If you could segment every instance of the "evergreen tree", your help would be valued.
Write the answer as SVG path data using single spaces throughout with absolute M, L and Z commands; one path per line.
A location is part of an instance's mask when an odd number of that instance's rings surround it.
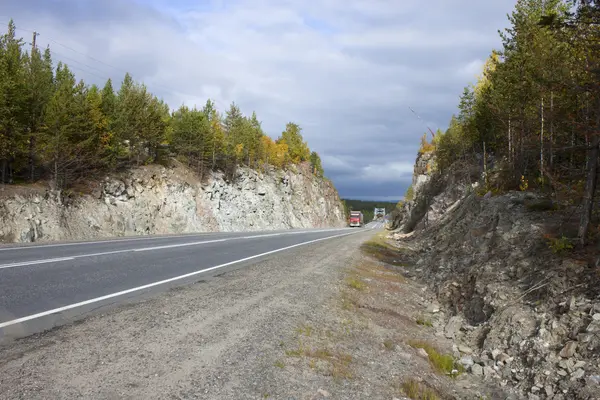
M 45 158 L 50 163 L 53 185 L 54 189 L 62 189 L 71 177 L 71 168 L 76 161 L 79 149 L 72 145 L 72 138 L 78 127 L 78 121 L 72 117 L 77 115 L 77 109 L 75 101 L 75 78 L 67 66 L 59 63 L 56 70 L 55 79 L 55 90 L 48 103 L 44 118 L 44 125 L 45 129 L 43 147 Z
M 321 160 L 320 156 L 316 152 L 312 151 L 310 155 L 310 161 L 311 167 L 313 174 L 314 174 L 319 177 L 322 177 L 324 172 L 322 167 Z
M 287 144 L 291 162 L 298 163 L 309 160 L 310 156 L 310 151 L 301 134 L 301 129 L 299 125 L 291 122 L 286 124 L 286 129 L 282 133 L 278 142 L 281 142 Z
M 26 72 L 22 48 L 23 41 L 15 37 L 16 29 L 14 22 L 10 20 L 8 27 L 8 32 L 0 38 L 0 183 L 6 183 L 13 170 L 23 158 L 27 144 L 27 138 L 25 129 L 27 122 L 27 97 Z
M 37 48 L 33 48 L 30 58 L 29 56 L 26 62 L 27 68 L 26 74 L 27 78 L 28 110 L 28 124 L 27 128 L 29 136 L 28 141 L 29 145 L 28 152 L 28 160 L 29 178 L 32 182 L 35 178 L 37 140 L 41 134 L 44 110 L 52 94 L 53 90 L 54 79 L 51 55 L 49 48 L 46 49 L 43 56 Z

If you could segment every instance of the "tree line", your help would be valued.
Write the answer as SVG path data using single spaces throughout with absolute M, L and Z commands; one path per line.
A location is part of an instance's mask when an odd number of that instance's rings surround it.
M 371 222 L 374 218 L 374 208 L 385 208 L 387 214 L 392 211 L 396 208 L 398 203 L 394 202 L 375 201 L 365 200 L 346 199 L 342 199 L 348 217 L 350 211 L 361 211 L 363 215 L 366 222 Z
M 600 2 L 587 0 L 572 1 L 562 0 L 518 0 L 515 9 L 509 16 L 510 27 L 500 32 L 502 48 L 491 53 L 476 84 L 465 88 L 459 103 L 459 113 L 452 117 L 447 132 L 437 132 L 431 143 L 426 140 L 422 143 L 422 150 L 436 149 L 437 167 L 443 170 L 457 162 L 474 160 L 477 155 L 486 175 L 488 166 L 494 160 L 494 169 L 501 172 L 503 189 L 536 189 L 565 195 L 581 203 L 579 233 L 580 242 L 585 243 L 590 225 L 596 185 L 600 132 Z
M 17 38 L 15 24 L 11 19 L 6 33 L 0 37 L 0 184 L 49 179 L 55 189 L 66 188 L 78 181 L 88 179 L 102 173 L 112 172 L 146 164 L 166 162 L 173 156 L 185 163 L 203 178 L 211 170 L 221 170 L 233 178 L 236 167 L 241 165 L 256 169 L 271 166 L 283 168 L 291 164 L 310 163 L 313 173 L 322 178 L 323 170 L 319 154 L 310 150 L 301 133 L 302 129 L 297 123 L 289 122 L 277 141 L 265 134 L 255 113 L 247 117 L 234 102 L 224 114 L 217 110 L 213 101 L 208 100 L 202 108 L 182 106 L 173 112 L 163 100 L 148 91 L 145 85 L 135 82 L 130 74 L 126 74 L 119 88 L 114 88 L 110 78 L 102 88 L 77 81 L 73 73 L 66 64 L 60 62 L 54 66 L 49 47 L 42 51 L 34 46 L 27 52 L 22 38 Z

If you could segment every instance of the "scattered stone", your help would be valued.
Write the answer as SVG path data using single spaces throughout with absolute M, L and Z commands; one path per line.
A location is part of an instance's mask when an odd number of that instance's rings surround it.
M 473 350 L 469 347 L 464 345 L 458 345 L 458 349 L 461 353 L 470 355 L 473 354 Z
M 484 366 L 483 369 L 484 376 L 487 378 L 489 378 L 497 376 L 497 375 L 493 368 L 489 366 Z
M 327 391 L 323 389 L 318 389 L 317 393 L 324 397 L 329 397 L 330 395 L 331 394 Z
M 592 318 L 595 321 L 600 321 L 600 313 L 597 313 L 593 315 Z
M 600 386 L 600 375 L 591 375 L 587 377 L 586 378 L 586 385 L 591 386 Z
M 497 360 L 500 362 L 505 363 L 509 363 L 513 360 L 512 359 L 509 355 L 505 353 L 502 353 L 498 355 Z
M 459 331 L 462 324 L 461 318 L 458 316 L 455 316 L 451 317 L 446 326 L 444 330 L 444 331 L 446 338 L 450 339 L 454 339 Z
M 574 379 L 581 379 L 585 374 L 585 372 L 582 368 L 578 369 L 571 374 L 571 378 Z
M 424 358 L 428 359 L 428 357 L 429 357 L 427 353 L 423 348 L 419 348 L 418 350 L 417 348 L 417 355 L 418 355 Z
M 427 308 L 427 312 L 432 313 L 438 313 L 440 310 L 440 305 L 434 302 L 435 303 L 428 304 L 430 305 Z
M 497 349 L 493 349 L 495 350 L 492 350 L 491 355 L 492 355 L 492 359 L 496 360 L 497 358 L 501 353 L 501 351 Z
M 464 357 L 460 358 L 459 363 L 462 365 L 467 369 L 472 366 L 474 365 L 473 359 L 469 356 L 462 356 Z
M 553 387 L 549 385 L 546 385 L 544 388 L 546 395 L 550 397 L 551 396 L 553 395 Z
M 559 353 L 560 357 L 565 358 L 572 358 L 575 353 L 577 346 L 577 342 L 573 341 L 569 341 L 563 348 Z
M 479 376 L 483 375 L 483 367 L 482 367 L 478 364 L 473 364 L 471 367 L 471 373 L 474 375 Z

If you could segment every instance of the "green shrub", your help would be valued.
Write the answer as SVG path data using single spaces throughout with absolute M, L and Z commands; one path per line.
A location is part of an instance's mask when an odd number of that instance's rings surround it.
M 563 254 L 573 249 L 573 245 L 570 240 L 563 235 L 561 238 L 556 238 L 548 237 L 548 245 L 551 250 L 554 254 Z
M 464 368 L 458 363 L 457 363 L 452 355 L 440 353 L 434 346 L 424 341 L 411 340 L 413 341 L 409 341 L 409 345 L 415 348 L 420 348 L 424 349 L 428 356 L 431 365 L 439 372 L 455 377 L 464 372 Z

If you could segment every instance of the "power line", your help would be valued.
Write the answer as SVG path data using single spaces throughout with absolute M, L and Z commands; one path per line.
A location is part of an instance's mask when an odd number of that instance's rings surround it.
M 72 58 L 66 56 L 62 54 L 56 52 L 52 50 L 49 50 L 50 52 L 51 53 L 61 58 L 61 59 L 65 59 L 70 61 L 76 63 L 83 65 L 83 66 L 96 71 L 102 74 L 105 74 L 105 71 L 99 69 Z
M 75 49 L 50 37 L 44 36 L 46 40 L 78 54 L 93 60 L 93 61 L 114 69 L 124 74 L 130 73 L 125 70 L 98 59 L 90 55 Z M 155 82 L 150 86 L 165 90 L 172 94 L 178 94 L 196 98 L 197 95 L 184 92 L 180 90 L 169 87 L 160 83 Z M 29 29 L 16 27 L 16 30 L 19 30 L 35 34 L 38 36 L 42 36 L 40 33 Z M 82 63 L 73 59 L 69 59 L 75 62 L 78 62 L 102 73 L 106 73 L 106 72 Z M 51 50 L 51 52 L 65 58 L 70 58 L 59 54 Z M 87 71 L 89 73 L 95 76 L 99 77 L 98 75 Z M 10 19 L 11 18 L 4 16 L 0 16 L 0 17 Z M 85 71 L 81 68 L 74 68 L 83 71 Z M 101 77 L 103 79 L 107 78 Z M 144 81 L 143 83 L 147 85 Z
M 81 62 L 70 58 L 51 50 L 49 52 L 63 59 L 71 60 L 71 62 L 79 63 L 80 64 L 90 69 L 96 70 L 97 71 L 101 73 L 105 72 L 98 69 Z M 75 66 L 71 64 L 68 68 L 77 69 L 81 71 L 92 75 L 104 80 L 106 80 L 110 79 L 105 76 L 101 76 L 93 72 L 77 66 Z

